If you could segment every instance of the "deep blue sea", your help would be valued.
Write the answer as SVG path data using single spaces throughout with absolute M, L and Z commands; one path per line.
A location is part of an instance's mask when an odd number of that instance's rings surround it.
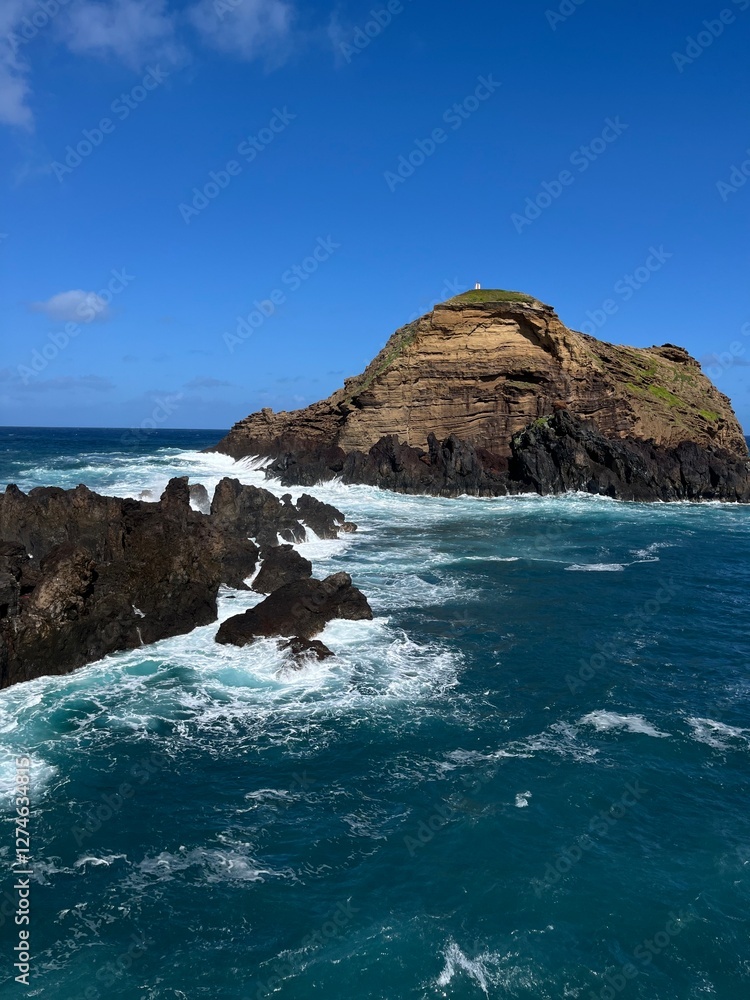
M 0 997 L 40 996 L 54 1000 L 315 1000 L 640 998 L 644 1000 L 743 1000 L 750 995 L 750 507 L 715 504 L 636 505 L 578 495 L 484 500 L 419 498 L 333 484 L 308 491 L 336 505 L 361 527 L 341 541 L 309 540 L 300 546 L 319 576 L 346 569 L 371 600 L 374 622 L 333 622 L 322 636 L 337 658 L 296 673 L 287 671 L 272 640 L 239 650 L 213 643 L 216 625 L 141 650 L 115 655 L 67 676 L 41 679 L 0 693 L 3 891 L 11 891 L 11 783 L 16 755 L 32 757 L 32 980 L 29 989 L 13 982 L 10 968 L 15 929 L 4 923 Z M 79 484 L 115 495 L 159 494 L 171 475 L 187 475 L 211 489 L 224 474 L 286 493 L 247 463 L 200 453 L 220 432 L 161 431 L 130 447 L 119 430 L 0 430 L 0 481 L 21 486 Z M 258 595 L 224 590 L 220 618 L 257 603 Z

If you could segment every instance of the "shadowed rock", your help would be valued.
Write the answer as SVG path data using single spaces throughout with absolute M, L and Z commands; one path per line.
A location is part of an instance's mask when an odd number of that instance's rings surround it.
M 358 620 L 363 619 L 371 620 L 373 615 L 365 596 L 352 584 L 351 577 L 345 573 L 337 573 L 322 581 L 314 579 L 299 580 L 286 584 L 274 592 L 257 606 L 227 620 L 220 627 L 216 639 L 219 643 L 243 646 L 261 637 L 292 636 L 309 639 L 320 633 L 329 621 L 336 619 Z
M 211 518 L 220 530 L 225 530 L 238 536 L 251 537 L 262 547 L 278 545 L 280 537 L 284 542 L 295 543 L 305 541 L 305 531 L 291 502 L 282 502 L 269 491 L 250 485 L 243 485 L 237 479 L 224 478 L 217 485 L 211 505 Z
M 297 502 L 296 507 L 302 521 L 321 539 L 330 539 L 337 538 L 345 522 L 342 514 L 333 506 L 322 502 L 307 494 L 302 494 Z M 356 530 L 356 526 L 348 522 L 347 531 Z
M 252 589 L 258 593 L 269 594 L 291 581 L 312 576 L 312 563 L 303 557 L 290 545 L 282 545 L 265 550 L 260 570 L 252 585 Z
M 11 484 L 0 497 L 0 687 L 47 674 L 62 674 L 117 650 L 127 650 L 191 630 L 216 620 L 219 584 L 248 589 L 243 581 L 255 571 L 260 549 L 250 534 L 265 540 L 266 582 L 268 586 L 311 575 L 311 564 L 286 545 L 277 555 L 274 546 L 280 533 L 302 540 L 306 530 L 295 507 L 265 491 L 227 479 L 219 483 L 214 500 L 216 511 L 209 516 L 193 511 L 187 477 L 172 479 L 157 503 L 97 495 L 81 485 L 75 489 L 37 488 L 25 494 Z M 336 594 L 327 592 L 320 611 L 324 615 L 337 607 Z M 353 604 L 352 594 L 337 598 L 345 613 Z M 327 516 L 343 523 L 345 517 L 333 508 Z
M 294 669 L 301 669 L 308 664 L 315 661 L 322 661 L 335 655 L 326 645 L 319 640 L 308 640 L 297 637 L 279 643 L 279 649 L 288 653 Z
M 215 620 L 220 568 L 213 532 L 205 518 L 190 509 L 187 482 L 173 479 L 158 504 L 100 496 L 81 486 L 69 491 L 55 488 L 37 488 L 26 495 L 12 485 L 0 497 L 0 536 L 17 547 L 11 554 L 5 544 L 6 586 L 9 577 L 16 580 L 15 596 L 2 606 L 5 614 L 0 620 L 0 687 L 42 675 L 63 673 L 119 649 L 128 649 L 186 632 Z M 33 571 L 17 548 L 32 556 Z

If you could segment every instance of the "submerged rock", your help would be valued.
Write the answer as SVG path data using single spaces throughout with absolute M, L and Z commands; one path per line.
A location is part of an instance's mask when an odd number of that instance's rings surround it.
M 294 637 L 279 643 L 279 649 L 288 653 L 295 669 L 301 669 L 310 662 L 324 660 L 336 656 L 326 645 L 319 640 L 309 640 L 298 637 Z
M 244 646 L 262 637 L 293 636 L 308 640 L 321 632 L 330 621 L 336 619 L 359 620 L 372 620 L 373 614 L 366 598 L 353 584 L 348 573 L 337 573 L 323 580 L 307 579 L 290 582 L 275 591 L 257 606 L 222 623 L 215 638 L 218 643 Z

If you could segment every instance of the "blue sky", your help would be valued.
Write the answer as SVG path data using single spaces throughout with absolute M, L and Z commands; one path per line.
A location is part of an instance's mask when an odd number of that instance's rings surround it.
M 295 409 L 326 395 L 367 363 L 395 329 L 440 300 L 475 284 L 525 290 L 554 305 L 564 322 L 613 341 L 641 346 L 677 342 L 700 358 L 749 430 L 750 300 L 748 293 L 750 198 L 750 0 L 653 5 L 642 0 L 480 3 L 409 0 L 301 4 L 293 0 L 4 0 L 0 17 L 0 313 L 4 348 L 0 374 L 0 424 L 137 427 L 152 419 L 166 427 L 225 427 L 258 408 Z

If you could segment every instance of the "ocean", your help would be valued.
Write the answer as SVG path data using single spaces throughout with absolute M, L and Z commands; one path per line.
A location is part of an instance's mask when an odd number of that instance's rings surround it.
M 3 906 L 0 997 L 38 996 L 62 1000 L 277 1000 L 430 998 L 739 1000 L 750 995 L 750 712 L 750 507 L 715 504 L 638 505 L 585 496 L 460 499 L 409 497 L 335 483 L 308 490 L 359 523 L 358 533 L 333 542 L 311 538 L 300 546 L 319 576 L 345 569 L 372 602 L 374 621 L 332 622 L 321 637 L 337 658 L 291 673 L 271 640 L 241 649 L 214 644 L 215 624 L 141 650 L 114 655 L 66 676 L 41 679 L 0 692 L 3 900 L 13 900 L 11 794 L 16 756 L 31 758 L 31 985 L 13 982 L 15 927 Z M 186 475 L 212 489 L 225 474 L 285 494 L 251 463 L 199 451 L 222 436 L 218 431 L 161 431 L 135 438 L 123 431 L 0 429 L 1 483 L 76 486 L 122 496 L 161 491 L 171 476 Z M 260 596 L 224 589 L 220 620 L 258 602 Z

